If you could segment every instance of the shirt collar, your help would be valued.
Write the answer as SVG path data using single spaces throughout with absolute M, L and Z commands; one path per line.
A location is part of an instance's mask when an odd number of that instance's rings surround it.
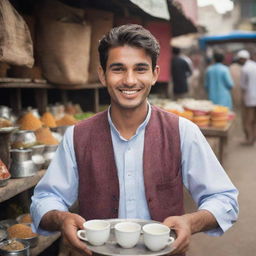
M 147 101 L 148 108 L 148 112 L 146 117 L 144 121 L 140 124 L 136 131 L 135 135 L 130 138 L 130 140 L 136 136 L 143 130 L 144 130 L 149 121 L 149 120 L 151 116 L 151 111 L 152 111 L 150 103 Z M 110 112 L 111 106 L 111 104 L 108 108 L 108 121 L 110 125 L 111 131 L 115 133 L 123 140 L 128 141 L 128 140 L 123 138 L 120 134 L 119 132 L 115 126 L 111 118 Z

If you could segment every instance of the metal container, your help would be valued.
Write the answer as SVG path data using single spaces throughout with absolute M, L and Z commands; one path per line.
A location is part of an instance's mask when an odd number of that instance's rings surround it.
M 31 146 L 32 154 L 32 160 L 36 166 L 39 171 L 43 166 L 45 162 L 45 160 L 43 156 L 44 148 L 45 150 L 45 145 L 36 145 L 32 147 Z
M 11 135 L 11 147 L 14 149 L 21 149 L 28 148 L 34 146 L 37 142 L 36 136 L 34 132 L 29 130 L 19 130 Z
M 35 248 L 38 244 L 38 235 L 36 234 L 35 236 L 26 238 L 19 238 L 20 240 L 24 242 L 28 242 L 30 246 L 30 248 Z M 31 231 L 32 229 L 31 225 L 32 227 L 32 224 L 31 223 L 21 223 L 31 228 Z
M 8 184 L 8 180 L 9 180 L 11 176 L 7 177 L 9 178 L 1 179 L 0 177 L 0 187 L 3 187 L 7 185 Z
M 12 149 L 11 152 L 11 156 L 12 160 L 11 164 L 10 171 L 12 177 L 15 178 L 27 177 L 35 175 L 37 171 L 37 167 L 36 166 L 32 160 L 32 150 L 30 149 L 20 150 L 22 149 Z
M 45 160 L 44 167 L 44 168 L 48 168 L 49 165 L 55 154 L 56 149 L 57 151 L 58 145 L 47 145 L 46 144 L 44 153 L 43 155 Z
M 11 110 L 12 112 L 11 108 L 7 107 L 8 106 L 1 105 L 0 108 L 0 117 L 7 118 L 5 119 L 10 119 L 11 117 Z
M 31 160 L 32 154 L 32 150 L 30 149 L 13 149 L 9 152 L 11 152 L 11 155 L 12 161 L 19 162 L 23 162 L 29 160 Z
M 30 248 L 29 242 L 21 240 L 22 239 L 11 239 L 3 241 L 0 244 L 0 255 L 3 256 L 29 256 L 30 254 L 29 248 Z M 18 241 L 24 245 L 24 248 L 20 250 L 16 250 L 8 251 L 1 248 L 6 245 L 7 245 L 13 241 Z

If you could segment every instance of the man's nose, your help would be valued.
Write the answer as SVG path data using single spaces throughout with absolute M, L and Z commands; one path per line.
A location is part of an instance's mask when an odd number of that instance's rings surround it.
M 135 75 L 133 71 L 128 71 L 124 74 L 123 83 L 128 86 L 132 86 L 136 84 L 137 82 L 136 73 Z

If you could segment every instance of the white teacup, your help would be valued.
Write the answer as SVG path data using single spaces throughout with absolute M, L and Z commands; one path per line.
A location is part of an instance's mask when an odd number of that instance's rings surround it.
M 77 236 L 82 240 L 87 241 L 91 244 L 95 246 L 99 246 L 104 244 L 109 239 L 110 231 L 110 224 L 108 221 L 102 220 L 91 220 L 87 221 L 83 224 L 84 230 L 78 230 L 77 232 Z
M 115 225 L 114 230 L 115 228 L 115 235 L 117 243 L 122 247 L 127 249 L 130 248 L 134 247 L 138 242 L 140 237 L 141 229 L 141 225 L 137 223 L 133 222 L 130 222 L 126 221 L 128 222 L 121 222 Z
M 147 248 L 152 251 L 158 251 L 164 249 L 167 245 L 171 245 L 174 241 L 174 237 L 170 237 L 170 228 L 165 225 L 158 223 L 151 223 L 143 226 L 142 231 L 143 229 L 143 235 L 144 243 Z

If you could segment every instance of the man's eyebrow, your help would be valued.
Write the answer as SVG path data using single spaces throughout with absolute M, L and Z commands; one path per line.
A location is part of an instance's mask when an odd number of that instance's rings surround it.
M 151 66 L 147 63 L 137 63 L 136 66 L 143 67 L 149 67 Z
M 121 63 L 113 63 L 111 64 L 110 64 L 109 68 L 116 67 L 118 67 L 125 66 Z

